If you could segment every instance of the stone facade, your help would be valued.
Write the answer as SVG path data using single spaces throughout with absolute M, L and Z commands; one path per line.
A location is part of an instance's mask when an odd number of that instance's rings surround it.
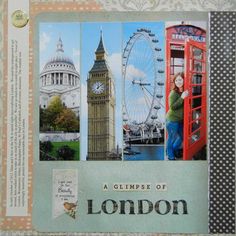
M 79 141 L 80 139 L 80 133 L 72 133 L 56 132 L 44 132 L 46 133 L 40 132 L 39 136 L 39 140 L 43 142 L 47 141 L 56 142 L 74 141 Z

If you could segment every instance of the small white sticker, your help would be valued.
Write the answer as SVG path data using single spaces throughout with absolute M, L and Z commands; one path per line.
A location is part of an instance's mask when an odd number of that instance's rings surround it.
M 103 191 L 108 191 L 108 185 L 109 184 L 105 183 L 103 185 Z
M 54 169 L 53 172 L 53 218 L 55 218 L 65 213 L 69 215 L 70 217 L 75 218 L 76 218 L 76 214 L 78 203 L 78 174 L 77 169 Z

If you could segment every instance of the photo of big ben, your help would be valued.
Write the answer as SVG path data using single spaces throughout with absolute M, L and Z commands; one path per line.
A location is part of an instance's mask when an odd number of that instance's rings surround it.
M 99 37 L 95 51 L 93 54 L 94 59 L 87 73 L 87 79 L 86 83 L 87 93 L 87 151 L 86 160 L 92 161 L 95 160 L 121 160 L 121 151 L 119 143 L 116 140 L 116 94 L 115 90 L 116 90 L 115 80 L 112 68 L 110 66 L 110 61 L 112 57 L 107 51 L 103 34 L 105 31 L 100 28 L 96 33 Z M 122 80 L 116 76 L 116 79 Z
M 104 47 L 103 39 L 101 30 L 100 35 L 100 41 L 97 49 L 95 53 L 96 57 L 92 68 L 89 72 L 88 81 L 87 80 L 88 102 L 88 153 L 87 160 L 106 160 L 115 159 L 118 157 L 112 152 L 115 148 L 115 104 L 114 83 L 113 78 L 106 60 L 106 53 Z

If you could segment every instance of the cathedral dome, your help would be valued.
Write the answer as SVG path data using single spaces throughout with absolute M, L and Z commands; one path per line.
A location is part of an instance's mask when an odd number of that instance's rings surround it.
M 77 73 L 77 72 L 75 68 L 74 64 L 71 58 L 65 55 L 67 54 L 64 53 L 63 44 L 61 38 L 59 38 L 57 45 L 55 54 L 47 61 L 44 67 L 42 72 L 40 73 L 44 73 L 53 70 L 61 68 L 59 69 L 63 69 L 69 70 L 75 73 Z
M 47 61 L 46 65 L 48 64 L 60 62 L 67 63 L 73 65 L 74 65 L 72 60 L 63 53 L 65 52 L 56 52 L 56 54 Z

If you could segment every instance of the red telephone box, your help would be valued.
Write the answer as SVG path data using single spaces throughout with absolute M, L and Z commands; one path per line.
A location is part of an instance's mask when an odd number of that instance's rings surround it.
M 189 90 L 189 96 L 184 100 L 183 149 L 183 160 L 191 160 L 195 154 L 201 150 L 206 144 L 206 92 L 206 34 L 205 30 L 195 26 L 182 24 L 169 27 L 166 30 L 167 41 L 166 46 L 166 112 L 169 109 L 168 98 L 170 92 L 173 88 L 173 78 L 176 73 L 180 72 L 184 72 L 184 90 Z

